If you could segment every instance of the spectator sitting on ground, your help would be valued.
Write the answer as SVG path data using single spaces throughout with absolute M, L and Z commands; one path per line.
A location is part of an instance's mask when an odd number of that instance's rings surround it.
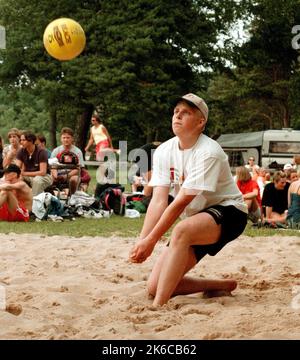
M 262 200 L 262 204 L 265 208 L 265 220 L 269 222 L 280 222 L 284 223 L 286 220 L 288 205 L 288 194 L 289 184 L 286 180 L 286 175 L 283 171 L 279 171 L 274 174 L 273 178 L 273 182 L 266 185 L 264 191 Z
M 17 163 L 16 162 L 16 155 L 18 151 L 21 147 L 20 140 L 21 132 L 16 128 L 12 128 L 8 133 L 8 139 L 10 144 L 5 146 L 3 150 L 3 166 L 4 168 L 11 164 Z
M 36 141 L 36 145 L 37 145 L 41 148 L 46 150 L 48 155 L 48 160 L 51 156 L 51 152 L 50 150 L 46 148 L 46 139 L 44 135 L 40 134 L 38 134 L 37 137 Z
M 248 160 L 248 164 L 245 165 L 245 166 L 250 172 L 251 177 L 256 176 L 259 169 L 259 166 L 255 164 L 255 158 L 252 156 L 250 156 Z
M 51 154 L 51 159 L 56 157 L 60 163 L 61 161 L 61 157 L 63 153 L 69 152 L 74 154 L 77 158 L 77 162 L 80 168 L 84 167 L 84 163 L 82 151 L 77 147 L 73 145 L 74 139 L 74 133 L 72 129 L 67 127 L 63 127 L 61 131 L 61 145 L 57 147 L 53 150 Z M 68 183 L 69 185 L 70 194 L 72 194 L 76 191 L 80 181 L 79 176 L 80 176 L 78 168 L 72 169 L 68 168 L 62 169 L 58 169 L 52 168 L 51 173 L 54 183 L 58 184 L 61 183 Z
M 139 175 L 140 173 L 138 170 L 135 176 L 134 174 L 132 181 L 131 188 L 132 193 L 139 193 L 143 192 L 144 188 L 144 182 L 143 177 Z
M 31 131 L 25 131 L 21 133 L 20 141 L 22 145 L 21 149 L 17 152 L 16 157 L 16 164 L 21 170 L 22 179 L 28 183 L 32 188 L 32 195 L 35 196 L 43 192 L 48 187 L 52 184 L 52 179 L 50 174 L 50 170 L 48 164 L 48 156 L 46 151 L 35 145 L 36 137 Z
M 298 172 L 300 169 L 300 155 L 294 155 L 292 163 L 293 163 L 293 168 L 295 168 Z
M 265 186 L 268 182 L 266 177 L 267 173 L 265 169 L 266 168 L 261 167 L 258 171 L 258 176 L 256 180 L 257 184 L 259 185 L 260 193 L 261 199 L 263 194 L 264 188 Z
M 135 157 L 136 157 L 135 161 L 139 168 L 138 171 L 140 182 L 143 186 L 143 195 L 149 199 L 148 204 L 152 196 L 153 188 L 147 184 L 151 181 L 152 172 L 153 156 L 156 149 L 160 144 L 160 142 L 153 142 L 144 145 L 140 148 L 136 150 Z
M 32 205 L 32 190 L 24 181 L 20 179 L 21 170 L 16 164 L 11 164 L 4 169 L 4 177 L 0 183 L 0 219 L 7 221 L 23 221 L 27 222 L 29 219 L 29 211 L 31 211 Z
M 256 181 L 252 179 L 249 171 L 246 167 L 242 166 L 236 169 L 237 186 L 243 195 L 243 198 L 247 205 L 248 209 L 248 217 L 253 223 L 257 223 L 262 217 L 261 206 L 261 202 L 260 191 L 259 186 Z
M 3 175 L 3 145 L 2 138 L 0 135 L 0 177 L 4 176 Z
M 298 177 L 297 170 L 293 168 L 291 169 L 290 169 L 286 171 L 287 177 L 287 182 L 291 183 L 297 181 L 298 179 Z
M 289 225 L 293 228 L 296 223 L 299 227 L 300 221 L 300 180 L 299 180 L 292 182 L 289 187 L 288 194 L 288 210 L 287 221 Z
M 293 165 L 289 163 L 288 163 L 284 165 L 283 170 L 286 174 L 288 176 L 290 170 L 293 169 Z

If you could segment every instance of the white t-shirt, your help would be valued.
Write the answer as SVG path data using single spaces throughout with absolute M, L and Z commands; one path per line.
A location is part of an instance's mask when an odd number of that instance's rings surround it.
M 103 131 L 104 126 L 101 123 L 98 127 L 92 126 L 91 128 L 91 132 L 93 136 L 93 138 L 96 144 L 97 144 L 102 141 L 107 139 L 107 137 Z
M 167 141 L 159 146 L 154 153 L 153 164 L 153 172 L 149 185 L 154 187 L 157 186 L 171 186 L 174 190 L 174 197 L 178 194 L 181 186 L 185 189 L 190 190 L 191 194 L 198 194 L 186 208 L 181 217 L 191 216 L 206 208 L 215 205 L 232 205 L 244 212 L 247 213 L 247 206 L 244 201 L 242 195 L 232 177 L 227 156 L 218 143 L 202 133 L 195 144 L 191 149 L 183 150 L 179 150 L 179 139 L 175 137 Z
M 73 145 L 71 145 L 70 149 L 67 149 L 71 152 L 75 153 L 78 157 L 80 166 L 83 167 L 84 167 L 84 163 L 82 151 L 77 147 Z M 66 150 L 67 150 L 63 145 L 59 145 L 61 146 L 56 147 L 52 152 L 50 157 L 51 159 L 57 157 L 57 155 Z

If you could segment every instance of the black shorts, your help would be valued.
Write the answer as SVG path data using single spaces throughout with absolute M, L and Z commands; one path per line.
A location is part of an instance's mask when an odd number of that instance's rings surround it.
M 200 211 L 200 213 L 205 212 L 211 215 L 214 219 L 217 224 L 221 224 L 221 232 L 220 239 L 215 243 L 208 245 L 192 245 L 198 263 L 204 256 L 208 254 L 212 256 L 216 255 L 227 243 L 237 238 L 244 230 L 246 226 L 247 222 L 247 214 L 238 209 L 232 205 L 226 206 L 216 205 Z

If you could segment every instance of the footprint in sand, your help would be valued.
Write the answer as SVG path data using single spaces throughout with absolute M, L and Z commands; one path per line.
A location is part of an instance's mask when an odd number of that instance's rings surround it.
M 25 292 L 22 292 L 21 299 L 26 302 L 27 301 L 31 300 L 33 297 L 34 296 L 30 294 Z
M 6 278 L 0 278 L 0 282 L 6 285 L 10 285 L 11 283 L 11 279 L 8 277 L 4 277 Z
M 171 326 L 172 328 L 172 325 L 166 324 L 164 325 L 162 325 L 155 328 L 154 329 L 155 332 L 159 332 L 169 329 Z
M 108 303 L 109 300 L 106 298 L 101 298 L 97 299 L 93 299 L 93 303 L 92 307 L 95 308 L 101 308 L 102 306 L 103 305 L 107 303 Z
M 183 312 L 183 315 L 189 315 L 194 314 L 210 316 L 213 314 L 213 311 L 205 310 L 200 310 L 196 308 L 191 308 Z

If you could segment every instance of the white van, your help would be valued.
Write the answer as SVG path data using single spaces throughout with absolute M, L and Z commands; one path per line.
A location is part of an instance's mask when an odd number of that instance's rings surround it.
M 249 156 L 253 156 L 255 159 L 255 163 L 265 168 L 274 169 L 281 169 L 286 163 L 292 163 L 293 156 L 300 153 L 300 131 L 287 128 L 280 130 L 269 130 L 249 133 L 227 134 L 222 135 L 216 140 L 227 154 L 230 165 L 233 168 L 247 164 Z

